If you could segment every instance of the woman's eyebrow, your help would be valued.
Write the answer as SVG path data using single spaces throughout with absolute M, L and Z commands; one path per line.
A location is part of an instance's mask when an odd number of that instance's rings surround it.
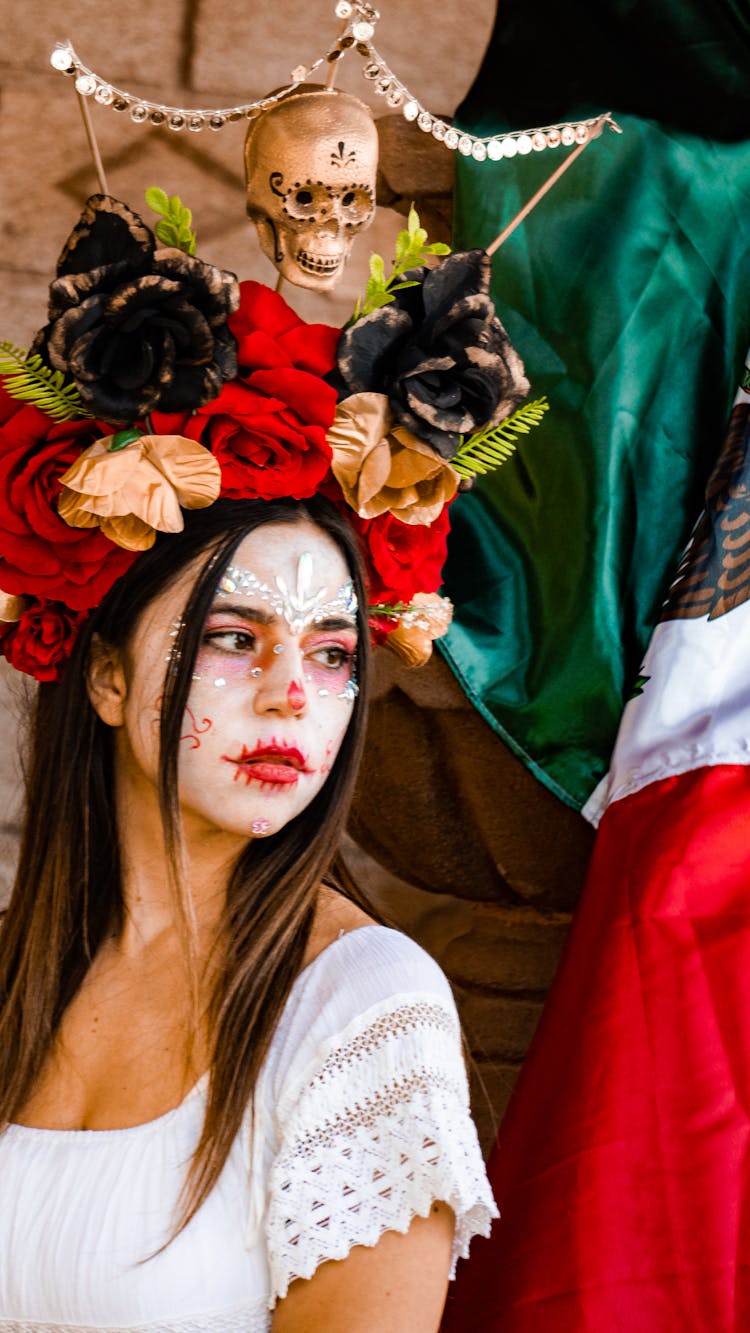
M 223 614 L 235 616 L 249 623 L 271 626 L 277 622 L 279 618 L 275 613 L 259 608 L 227 601 L 223 595 L 211 608 L 210 615 Z M 357 623 L 353 618 L 338 616 L 328 616 L 318 620 L 312 614 L 305 626 L 305 632 L 328 632 L 346 630 L 357 632 Z
M 331 616 L 319 620 L 312 618 L 310 622 L 305 628 L 309 631 L 322 631 L 326 632 L 340 630 L 352 630 L 356 632 L 358 629 L 357 622 L 351 618 Z
M 216 601 L 209 612 L 210 615 L 227 614 L 235 616 L 247 622 L 252 622 L 266 626 L 272 626 L 279 618 L 272 612 L 243 604 L 227 602 L 223 596 Z

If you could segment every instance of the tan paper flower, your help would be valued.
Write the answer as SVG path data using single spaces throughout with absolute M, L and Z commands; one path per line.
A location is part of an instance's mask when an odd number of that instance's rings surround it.
M 407 611 L 400 613 L 398 626 L 385 638 L 385 645 L 399 656 L 409 668 L 425 665 L 431 656 L 433 641 L 445 634 L 453 619 L 453 606 L 450 600 L 437 594 L 417 593 Z
M 404 427 L 394 425 L 388 398 L 381 393 L 362 392 L 351 396 L 338 404 L 327 438 L 332 451 L 332 469 L 348 503 L 362 518 L 371 519 L 387 511 L 406 524 L 431 524 L 457 491 L 459 477 L 455 470 L 430 447 Z
M 0 590 L 0 622 L 7 624 L 18 622 L 21 618 L 26 608 L 27 603 L 25 598 L 23 597 L 5 593 Z
M 60 478 L 63 488 L 58 503 L 59 514 L 68 524 L 76 528 L 100 527 L 105 536 L 126 550 L 146 550 L 154 544 L 156 531 L 177 532 L 185 526 L 180 506 L 189 509 L 206 507 L 218 499 L 221 483 L 221 470 L 218 461 L 204 446 L 179 435 L 141 435 L 123 447 L 110 449 L 115 436 L 102 438 L 84 452 Z

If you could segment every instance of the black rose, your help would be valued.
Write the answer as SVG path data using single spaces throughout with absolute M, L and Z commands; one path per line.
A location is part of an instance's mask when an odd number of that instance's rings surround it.
M 135 421 L 155 409 L 167 412 L 190 410 L 217 396 L 224 381 L 237 374 L 236 344 L 226 322 L 240 302 L 236 277 L 173 248 L 160 248 L 151 230 L 126 205 L 108 196 L 94 195 L 89 200 L 58 261 L 57 278 L 51 283 L 47 325 L 37 335 L 32 350 L 74 380 L 83 402 L 95 415 L 110 421 Z
M 421 268 L 406 273 L 403 278 L 418 284 L 397 292 L 394 301 L 357 320 L 345 330 L 339 343 L 337 388 L 343 389 L 342 397 L 367 390 L 387 394 L 396 418 L 445 458 L 453 457 L 461 437 L 501 420 L 520 404 L 530 391 L 523 364 L 496 315 L 489 293 L 490 260 L 483 250 L 450 254 L 434 269 Z

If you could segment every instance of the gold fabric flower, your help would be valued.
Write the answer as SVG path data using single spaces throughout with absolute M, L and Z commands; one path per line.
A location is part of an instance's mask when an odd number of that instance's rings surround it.
M 156 531 L 177 532 L 185 527 L 181 507 L 189 509 L 206 507 L 218 499 L 221 483 L 221 470 L 218 461 L 204 446 L 179 435 L 141 435 L 121 447 L 111 448 L 116 436 L 100 438 L 61 476 L 62 490 L 58 503 L 59 514 L 68 524 L 76 528 L 100 527 L 104 535 L 121 547 L 133 551 L 146 550 L 154 544 Z
M 453 606 L 450 600 L 435 593 L 417 593 L 412 600 L 409 609 L 399 614 L 399 625 L 385 638 L 385 645 L 399 656 L 408 667 L 424 666 L 431 656 L 433 641 L 447 632 L 453 617 Z
M 332 451 L 332 470 L 348 504 L 363 518 L 372 519 L 387 511 L 406 524 L 431 524 L 456 493 L 460 478 L 455 470 L 429 446 L 404 427 L 395 425 L 388 399 L 383 393 L 363 392 L 349 397 L 338 404 L 333 423 L 326 436 Z
M 0 622 L 6 624 L 19 622 L 26 608 L 27 603 L 24 597 L 8 594 L 0 590 Z

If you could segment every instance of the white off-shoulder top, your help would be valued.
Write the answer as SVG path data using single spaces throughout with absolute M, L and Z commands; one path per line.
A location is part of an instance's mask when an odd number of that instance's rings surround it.
M 179 1193 L 200 1134 L 207 1088 L 204 1078 L 177 1108 L 150 1122 L 122 1130 L 82 1131 L 10 1126 L 0 1137 L 0 1332 L 22 1333 L 261 1333 L 270 1327 L 272 1307 L 296 1277 L 309 1278 L 323 1261 L 344 1258 L 354 1245 L 372 1246 L 388 1230 L 403 1232 L 438 1199 L 451 1205 L 456 1217 L 454 1257 L 466 1254 L 472 1234 L 487 1235 L 495 1209 L 471 1117 L 457 1016 L 448 984 L 435 962 L 407 937 L 381 926 L 367 926 L 344 935 L 321 953 L 297 978 L 287 1002 L 256 1090 L 256 1133 L 251 1136 L 248 1116 L 216 1186 L 185 1230 L 157 1254 L 170 1235 Z

